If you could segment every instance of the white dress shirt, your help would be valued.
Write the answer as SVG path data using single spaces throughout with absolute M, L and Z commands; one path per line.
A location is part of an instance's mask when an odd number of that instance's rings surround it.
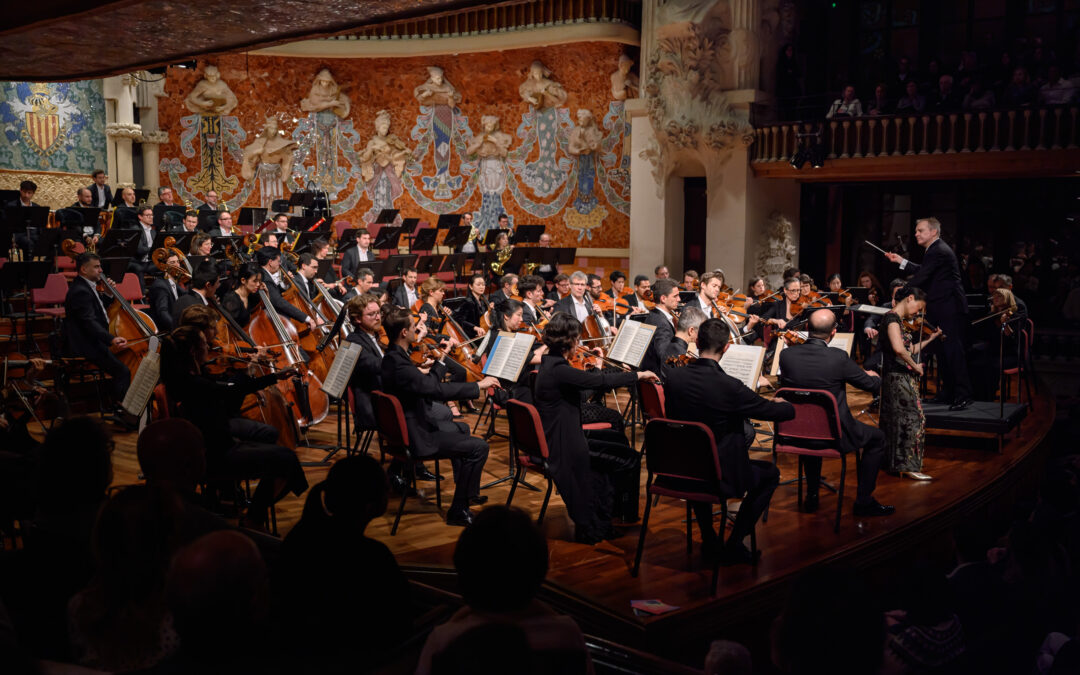
M 579 322 L 584 322 L 588 315 L 589 315 L 590 305 L 585 302 L 584 297 L 580 302 L 571 296 L 570 295 L 574 308 L 575 315 Z

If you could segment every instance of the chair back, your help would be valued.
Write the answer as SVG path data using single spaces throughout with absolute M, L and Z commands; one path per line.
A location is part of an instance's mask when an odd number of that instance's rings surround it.
M 372 393 L 372 401 L 379 430 L 379 436 L 380 444 L 389 452 L 392 448 L 404 453 L 409 447 L 409 435 L 403 409 L 398 398 L 375 389 Z
M 779 388 L 774 396 L 788 400 L 795 408 L 795 417 L 790 420 L 777 422 L 775 428 L 775 439 L 794 445 L 800 445 L 800 441 L 815 445 L 839 444 L 842 435 L 836 398 L 827 390 L 811 389 Z
M 173 415 L 173 411 L 170 404 L 165 385 L 163 384 L 157 384 L 153 391 L 153 400 L 155 407 L 155 417 L 158 419 L 170 419 Z
M 340 240 L 345 230 L 353 227 L 349 221 L 345 220 L 339 220 L 335 219 L 332 225 L 336 234 L 336 238 Z
M 549 458 L 549 451 L 540 416 L 535 406 L 516 399 L 509 399 L 505 405 L 509 426 L 510 442 L 519 452 L 534 457 L 541 457 L 546 460 Z
M 138 278 L 135 273 L 127 272 L 124 276 L 121 283 L 117 287 L 123 297 L 130 302 L 142 299 L 143 295 L 142 290 Z
M 68 287 L 68 283 L 64 274 L 60 273 L 50 273 L 47 277 L 45 284 L 42 288 L 31 289 L 31 297 L 34 305 L 48 305 L 63 304 L 65 300 Z
M 639 398 L 644 415 L 647 420 L 665 417 L 666 407 L 665 396 L 663 386 L 656 382 L 645 380 L 639 380 L 638 384 Z
M 645 430 L 645 450 L 647 457 L 647 466 L 650 473 L 669 477 L 713 482 L 722 480 L 722 473 L 715 438 L 710 428 L 699 422 L 680 421 L 663 418 L 653 418 L 648 421 Z

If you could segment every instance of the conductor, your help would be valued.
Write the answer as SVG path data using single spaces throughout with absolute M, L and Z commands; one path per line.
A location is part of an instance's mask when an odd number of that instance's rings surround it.
M 932 402 L 950 404 L 950 410 L 963 410 L 973 403 L 964 347 L 964 335 L 968 325 L 966 297 L 963 290 L 957 258 L 952 249 L 940 239 L 941 225 L 937 218 L 918 219 L 915 232 L 916 242 L 925 249 L 923 263 L 916 264 L 894 253 L 885 253 L 887 259 L 900 265 L 900 269 L 913 272 L 907 284 L 923 289 L 927 295 L 926 310 L 928 320 L 941 329 L 948 339 L 939 342 L 944 386 Z

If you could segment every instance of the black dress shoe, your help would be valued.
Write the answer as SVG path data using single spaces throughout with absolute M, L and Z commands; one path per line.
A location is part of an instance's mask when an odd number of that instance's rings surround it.
M 408 490 L 408 496 L 416 496 L 417 493 L 414 487 L 410 487 L 407 480 L 402 476 L 392 473 L 388 474 L 388 482 L 390 487 L 395 493 L 400 494 Z
M 418 480 L 428 481 L 443 480 L 441 475 L 437 476 L 421 464 L 418 464 L 415 470 L 415 478 Z
M 468 527 L 473 523 L 474 517 L 468 507 L 462 507 L 458 508 L 452 508 L 447 512 L 446 519 L 446 524 L 453 526 Z
M 479 412 L 478 408 L 470 401 L 459 402 L 459 408 L 463 413 L 472 414 Z
M 924 399 L 923 403 L 930 404 L 950 404 L 954 402 L 944 395 L 938 395 L 928 399 Z
M 950 411 L 958 411 L 965 410 L 974 403 L 974 400 L 970 398 L 964 399 L 959 399 L 948 407 Z
M 883 505 L 872 499 L 869 503 L 863 504 L 855 503 L 853 509 L 854 515 L 860 517 L 867 517 L 888 516 L 895 513 L 895 507 L 891 506 Z
M 487 503 L 489 497 L 486 495 L 477 495 L 469 498 L 469 505 L 476 505 L 478 506 Z
M 756 553 L 752 553 L 745 545 L 740 542 L 733 545 L 729 544 L 724 547 L 720 557 L 720 564 L 726 566 L 741 564 L 754 564 L 761 558 L 761 552 L 759 549 Z
M 813 513 L 817 511 L 819 506 L 819 495 L 808 495 L 804 498 L 801 511 L 805 513 Z

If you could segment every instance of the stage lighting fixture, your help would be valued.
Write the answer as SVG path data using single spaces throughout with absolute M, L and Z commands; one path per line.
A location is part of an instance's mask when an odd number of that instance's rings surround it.
M 804 148 L 800 147 L 791 158 L 790 161 L 791 166 L 796 170 L 801 170 L 805 165 L 809 159 L 809 152 Z
M 826 156 L 825 148 L 823 143 L 817 142 L 810 148 L 810 163 L 813 168 L 823 168 Z

